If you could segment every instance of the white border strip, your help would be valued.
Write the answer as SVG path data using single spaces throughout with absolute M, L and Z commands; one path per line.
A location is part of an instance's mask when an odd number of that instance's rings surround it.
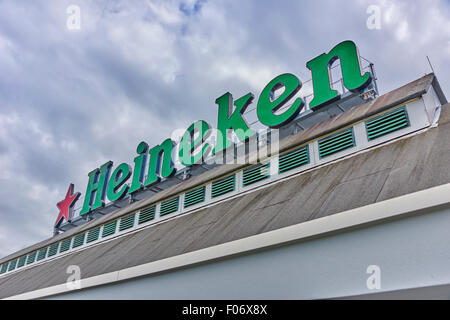
M 85 289 L 96 286 L 110 284 L 143 276 L 147 276 L 161 272 L 190 266 L 200 263 L 211 262 L 218 259 L 251 252 L 255 250 L 266 249 L 278 245 L 301 240 L 305 240 L 315 236 L 325 236 L 330 233 L 381 222 L 387 220 L 406 216 L 408 214 L 420 214 L 427 210 L 450 204 L 448 196 L 450 192 L 450 183 L 413 193 L 328 216 L 260 234 L 210 247 L 160 260 L 84 279 L 81 279 L 81 289 L 74 290 L 63 284 L 24 293 L 6 298 L 7 300 L 36 299 Z

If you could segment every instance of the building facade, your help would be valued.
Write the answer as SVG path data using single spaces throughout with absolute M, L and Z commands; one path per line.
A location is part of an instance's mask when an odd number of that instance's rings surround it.
M 279 154 L 269 154 L 255 163 L 222 165 L 175 184 L 157 193 L 151 193 L 144 198 L 8 256 L 0 260 L 0 298 L 13 299 L 255 299 L 450 298 L 450 169 L 450 108 L 434 74 L 429 74 L 390 92 L 334 114 L 328 113 L 325 120 L 303 130 L 294 130 L 279 140 Z M 81 281 L 72 281 L 78 273 Z

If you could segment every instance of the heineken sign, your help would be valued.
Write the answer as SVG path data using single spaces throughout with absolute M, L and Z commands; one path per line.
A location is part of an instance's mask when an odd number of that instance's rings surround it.
M 120 200 L 127 196 L 154 185 L 160 182 L 162 178 L 169 178 L 177 172 L 173 162 L 174 150 L 178 151 L 177 155 L 182 165 L 187 167 L 201 163 L 209 156 L 218 155 L 234 144 L 230 138 L 230 132 L 234 133 L 239 141 L 244 142 L 256 135 L 256 131 L 249 127 L 243 116 L 248 106 L 254 102 L 254 95 L 249 93 L 235 100 L 228 91 L 215 100 L 218 107 L 217 135 L 215 145 L 211 142 L 205 142 L 211 134 L 212 128 L 206 121 L 197 121 L 188 127 L 182 136 L 177 149 L 172 139 L 167 139 L 158 145 L 150 148 L 147 143 L 141 142 L 137 147 L 132 167 L 125 162 L 113 168 L 113 162 L 109 161 L 90 172 L 83 204 L 79 215 L 84 216 L 93 211 L 104 206 L 107 199 L 112 202 Z M 353 41 L 345 41 L 338 44 L 327 53 L 322 54 L 307 62 L 306 66 L 311 71 L 312 77 L 313 98 L 308 107 L 314 112 L 341 98 L 338 92 L 331 87 L 330 67 L 336 59 L 340 60 L 343 82 L 346 89 L 353 92 L 359 92 L 368 86 L 372 80 L 370 72 L 362 73 L 358 50 Z M 256 103 L 256 111 L 259 122 L 269 128 L 279 128 L 288 124 L 297 117 L 304 108 L 305 103 L 301 97 L 292 101 L 294 97 L 302 87 L 302 83 L 299 78 L 292 74 L 286 73 L 276 77 L 267 84 L 260 94 Z M 73 185 L 71 185 L 64 200 L 57 204 L 60 211 L 54 227 L 58 227 L 64 219 L 70 222 L 73 205 L 81 194 L 73 192 Z M 282 88 L 282 93 L 274 99 L 274 92 Z

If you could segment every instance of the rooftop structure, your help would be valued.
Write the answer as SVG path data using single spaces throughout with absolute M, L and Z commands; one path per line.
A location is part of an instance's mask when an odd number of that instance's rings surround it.
M 279 141 L 280 152 L 247 164 L 227 164 L 207 170 L 118 208 L 112 208 L 109 213 L 70 229 L 53 237 L 0 259 L 0 298 L 211 298 L 320 298 L 369 297 L 372 292 L 365 285 L 366 266 L 378 263 L 387 275 L 385 285 L 377 294 L 387 293 L 399 298 L 410 289 L 419 295 L 423 288 L 450 286 L 450 279 L 445 272 L 450 266 L 450 253 L 445 251 L 445 227 L 450 224 L 449 171 L 450 108 L 434 74 L 429 74 L 386 94 L 368 99 L 344 109 L 334 105 L 340 111 L 294 131 L 295 122 Z M 77 290 L 67 286 L 68 266 L 77 266 L 81 271 L 81 285 Z M 395 260 L 400 257 L 418 265 L 411 270 Z M 415 272 L 421 268 L 426 271 L 409 278 L 402 278 L 401 273 Z M 421 235 L 410 234 L 422 225 Z

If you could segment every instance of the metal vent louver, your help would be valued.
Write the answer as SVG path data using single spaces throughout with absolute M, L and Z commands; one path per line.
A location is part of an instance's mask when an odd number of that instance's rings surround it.
M 134 226 L 135 218 L 135 214 L 131 214 L 127 216 L 120 219 L 119 231 L 121 231 L 129 229 L 133 227 Z
M 155 206 L 151 206 L 141 210 L 139 214 L 139 219 L 138 223 L 141 224 L 149 221 L 154 219 L 155 215 L 156 208 Z
M 355 141 L 354 137 L 353 128 L 350 128 L 343 131 L 337 133 L 321 140 L 320 139 L 318 143 L 319 149 L 319 154 L 320 158 L 323 158 L 344 150 L 355 146 Z
M 19 258 L 17 268 L 20 268 L 24 266 L 26 261 L 26 256 L 23 256 Z
M 52 244 L 49 248 L 48 257 L 56 255 L 58 251 L 59 243 L 54 243 L 56 244 Z
M 70 239 L 66 239 L 61 242 L 60 251 L 60 253 L 67 251 L 70 249 L 71 242 L 72 238 L 68 238 Z
M 17 263 L 17 259 L 10 261 L 8 269 L 8 271 L 11 271 L 15 269 Z
M 47 248 L 44 248 L 38 251 L 37 260 L 38 261 L 39 261 L 45 258 L 47 253 L 47 249 L 49 248 L 45 247 Z
M 8 269 L 8 262 L 7 262 L 3 264 L 0 270 L 0 274 L 1 274 L 5 273 Z
M 117 220 L 115 220 L 109 223 L 104 225 L 103 227 L 102 238 L 109 236 L 115 233 L 116 232 Z
M 83 234 L 80 234 L 74 237 L 72 248 L 75 248 L 83 245 L 84 244 L 85 234 L 86 233 L 81 233 Z
M 370 141 L 377 138 L 390 133 L 410 126 L 408 115 L 405 106 L 397 109 L 374 118 L 365 122 L 368 140 Z
M 244 170 L 243 173 L 243 186 L 247 186 L 252 184 L 270 177 L 270 163 L 265 163 L 267 164 L 260 164 Z
M 304 146 L 304 147 L 298 149 L 279 156 L 279 173 L 282 173 L 301 166 L 309 163 L 310 159 L 308 146 Z
M 27 258 L 27 262 L 26 264 L 28 265 L 34 263 L 36 258 L 37 252 L 37 251 L 34 252 L 29 254 Z
M 212 198 L 214 198 L 233 191 L 235 190 L 235 175 L 234 175 L 227 177 L 212 183 L 212 187 L 211 194 Z
M 202 202 L 205 201 L 205 195 L 206 187 L 204 186 L 191 191 L 190 191 L 185 194 L 184 201 L 184 207 L 186 208 Z
M 97 228 L 89 230 L 87 236 L 86 243 L 89 243 L 98 240 L 100 232 L 100 227 L 97 227 Z
M 160 216 L 162 216 L 178 211 L 179 201 L 179 197 L 176 197 L 161 203 L 160 212 Z

